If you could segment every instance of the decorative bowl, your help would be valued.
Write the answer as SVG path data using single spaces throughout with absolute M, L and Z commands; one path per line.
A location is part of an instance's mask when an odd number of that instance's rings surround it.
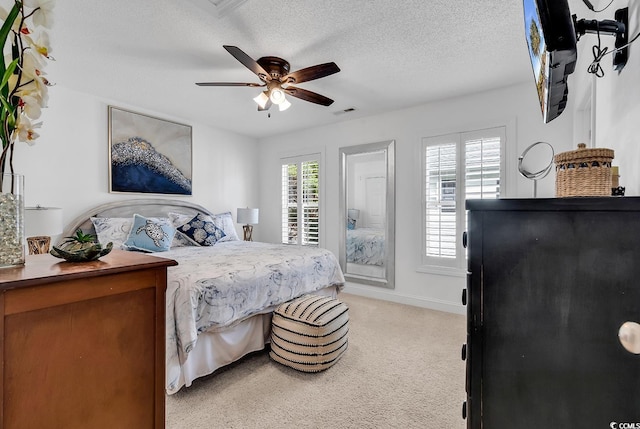
M 58 258 L 64 259 L 70 262 L 85 262 L 97 260 L 97 259 L 110 253 L 113 247 L 113 243 L 109 242 L 104 248 L 98 243 L 95 243 L 88 247 L 76 250 L 66 250 L 55 246 L 50 250 L 50 254 Z

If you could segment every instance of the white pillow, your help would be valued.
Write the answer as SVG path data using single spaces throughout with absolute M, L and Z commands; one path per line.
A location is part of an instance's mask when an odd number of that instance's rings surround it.
M 215 224 L 224 231 L 225 235 L 219 242 L 234 241 L 240 241 L 236 231 L 231 212 L 225 212 L 223 213 L 216 214 L 212 217 Z
M 122 249 L 122 245 L 126 241 L 133 224 L 133 218 L 118 218 L 96 217 L 91 217 L 91 220 L 95 229 L 99 243 L 104 246 L 109 242 L 113 242 L 113 248 Z

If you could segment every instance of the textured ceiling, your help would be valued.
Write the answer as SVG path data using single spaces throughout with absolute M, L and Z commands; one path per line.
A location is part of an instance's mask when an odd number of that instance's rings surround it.
M 201 123 L 255 137 L 262 137 L 412 106 L 435 100 L 494 88 L 532 79 L 522 25 L 522 3 L 517 0 L 347 0 L 248 0 L 221 16 L 203 0 L 61 0 L 56 4 L 54 29 L 50 33 L 55 61 L 47 68 L 50 79 L 60 85 L 154 112 L 161 116 L 190 123 Z M 292 71 L 332 60 L 342 69 L 340 73 L 298 86 L 335 99 L 334 105 L 324 107 L 289 97 L 293 107 L 283 113 L 272 107 L 270 117 L 264 112 L 258 112 L 252 99 L 260 89 L 241 87 L 198 87 L 193 83 L 203 81 L 260 82 L 255 76 L 222 48 L 224 44 L 238 46 L 254 59 L 264 56 L 278 56 L 290 61 Z M 346 108 L 356 108 L 354 112 L 335 115 Z

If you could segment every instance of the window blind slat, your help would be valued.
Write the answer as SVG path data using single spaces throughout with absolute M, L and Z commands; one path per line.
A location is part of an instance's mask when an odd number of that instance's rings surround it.
M 466 220 L 465 216 L 458 213 L 463 207 L 463 200 L 473 198 L 499 198 L 501 183 L 500 172 L 504 129 L 482 130 L 482 137 L 479 136 L 480 132 L 458 134 L 430 139 L 425 145 L 424 159 L 425 163 L 425 245 L 424 249 L 426 257 L 430 257 L 450 259 L 458 257 L 458 239 L 462 226 L 458 224 L 459 215 Z M 462 155 L 458 161 L 458 154 L 461 150 Z M 458 177 L 458 168 L 461 173 Z
M 282 242 L 289 244 L 318 245 L 319 241 L 319 162 L 314 160 L 283 164 L 282 183 L 283 200 L 282 225 Z
M 426 226 L 426 255 L 438 257 L 455 257 L 455 243 L 451 246 L 451 236 L 455 236 L 456 184 L 457 168 L 456 163 L 457 151 L 456 142 L 427 146 L 425 163 L 426 167 Z

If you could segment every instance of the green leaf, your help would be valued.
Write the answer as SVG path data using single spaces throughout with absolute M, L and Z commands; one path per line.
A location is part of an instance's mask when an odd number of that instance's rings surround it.
M 10 114 L 14 110 L 14 106 L 10 105 L 9 103 L 3 94 L 0 94 L 0 103 L 2 104 L 3 110 L 3 121 L 5 116 L 4 113 Z
M 11 32 L 11 28 L 21 10 L 22 4 L 20 1 L 15 1 L 14 5 L 7 17 L 5 21 L 0 29 L 0 46 L 3 50 L 6 44 L 8 36 Z M 0 73 L 4 74 L 6 70 L 4 59 L 4 55 L 0 55 Z M 8 96 L 8 88 L 2 86 L 1 90 L 5 97 Z
M 66 243 L 70 243 L 74 242 L 83 243 L 91 243 L 95 241 L 97 237 L 91 234 L 87 234 L 83 233 L 81 229 L 77 229 L 76 233 L 74 236 L 70 236 L 64 237 L 67 239 L 63 242 Z
M 4 88 L 14 71 L 19 61 L 19 58 L 17 58 L 11 62 L 5 71 L 1 81 L 0 84 L 0 88 Z

